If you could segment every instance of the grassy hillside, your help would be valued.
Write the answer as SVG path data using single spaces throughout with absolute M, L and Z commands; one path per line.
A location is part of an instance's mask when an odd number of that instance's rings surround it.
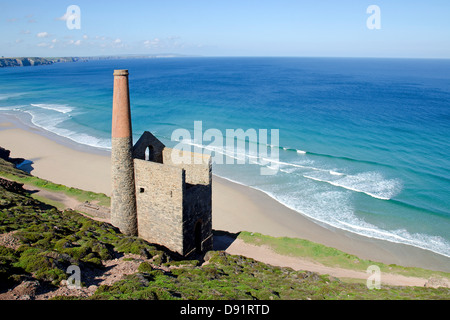
M 345 268 L 344 269 L 366 272 L 367 268 L 372 265 L 377 265 L 382 273 L 399 274 L 404 276 L 428 278 L 450 278 L 450 273 L 435 271 L 412 267 L 405 267 L 393 264 L 388 265 L 378 262 L 362 259 L 354 255 L 349 254 L 339 250 L 306 240 L 296 238 L 280 237 L 273 237 L 257 233 L 244 232 L 239 233 L 239 238 L 248 243 L 260 246 L 267 246 L 277 253 L 288 256 L 306 258 L 324 265 L 324 266 Z
M 450 299 L 450 288 L 392 287 L 384 286 L 379 290 L 370 290 L 363 284 L 345 282 L 335 278 L 306 271 L 295 271 L 289 268 L 274 267 L 245 257 L 230 255 L 222 251 L 211 251 L 196 260 L 186 260 L 169 251 L 135 237 L 125 236 L 110 224 L 92 220 L 73 211 L 61 211 L 32 197 L 26 192 L 18 191 L 20 186 L 15 185 L 10 187 L 0 186 L 0 239 L 10 239 L 0 244 L 0 295 L 24 282 L 37 281 L 41 289 L 54 290 L 63 285 L 70 275 L 65 272 L 70 265 L 80 266 L 82 285 L 87 286 L 87 275 L 95 273 L 100 274 L 107 271 L 105 263 L 129 253 L 137 255 L 130 258 L 140 263 L 137 272 L 124 276 L 118 281 L 110 285 L 99 285 L 93 294 L 82 299 L 160 299 L 169 300 L 192 299 L 262 299 L 266 300 L 319 299 Z M 282 239 L 277 239 L 243 232 L 241 236 L 251 242 L 269 241 L 278 250 L 288 250 L 292 255 L 292 247 L 304 247 L 303 251 L 293 250 L 306 255 L 323 256 L 323 262 L 331 261 L 342 254 L 322 247 L 306 248 L 311 244 Z M 14 168 L 4 163 L 1 172 L 29 182 L 36 179 L 29 175 L 16 172 Z M 74 290 L 72 296 L 56 297 L 56 299 L 81 299 Z M 352 260 L 353 256 L 343 257 Z

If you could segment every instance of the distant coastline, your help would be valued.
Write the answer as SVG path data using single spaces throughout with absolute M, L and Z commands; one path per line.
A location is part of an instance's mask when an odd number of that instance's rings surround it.
M 131 59 L 142 59 L 165 58 L 186 57 L 188 56 L 168 53 L 166 54 L 138 55 L 128 55 L 106 56 L 98 56 L 76 57 L 0 57 L 0 68 L 7 67 L 22 67 L 27 66 L 50 65 L 55 63 L 76 62 L 86 62 L 90 60 L 108 60 Z
M 29 66 L 48 65 L 56 63 L 65 62 L 76 62 L 84 59 L 83 58 L 75 57 L 57 57 L 53 58 L 31 57 L 13 57 L 11 58 L 0 58 L 0 67 L 18 67 Z

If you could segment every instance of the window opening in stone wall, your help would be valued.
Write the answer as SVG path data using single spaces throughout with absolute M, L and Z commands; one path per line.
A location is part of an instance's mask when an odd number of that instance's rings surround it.
M 145 150 L 145 160 L 148 161 L 154 161 L 154 153 L 153 146 L 148 146 Z

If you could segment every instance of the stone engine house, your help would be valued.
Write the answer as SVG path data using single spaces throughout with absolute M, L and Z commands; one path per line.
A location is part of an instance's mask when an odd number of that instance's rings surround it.
M 165 246 L 169 249 L 182 255 L 187 256 L 195 252 L 202 252 L 212 249 L 212 181 L 211 160 L 209 156 L 196 153 L 183 153 L 184 159 L 189 158 L 193 161 L 186 163 L 175 163 L 172 159 L 172 152 L 183 152 L 179 150 L 168 148 L 153 135 L 146 130 L 133 147 L 131 117 L 127 70 L 115 70 L 114 79 L 111 162 L 112 166 L 111 223 L 126 234 L 138 236 L 150 242 Z

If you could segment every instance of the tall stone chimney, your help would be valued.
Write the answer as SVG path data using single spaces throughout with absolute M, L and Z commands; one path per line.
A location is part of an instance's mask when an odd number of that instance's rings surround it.
M 130 104 L 128 81 L 128 70 L 114 70 L 114 77 L 113 107 L 112 120 L 112 147 L 111 154 L 112 176 L 111 211 L 111 223 L 115 226 L 119 228 L 121 232 L 127 235 L 137 235 L 137 216 L 135 186 L 134 167 L 132 152 L 132 134 Z

